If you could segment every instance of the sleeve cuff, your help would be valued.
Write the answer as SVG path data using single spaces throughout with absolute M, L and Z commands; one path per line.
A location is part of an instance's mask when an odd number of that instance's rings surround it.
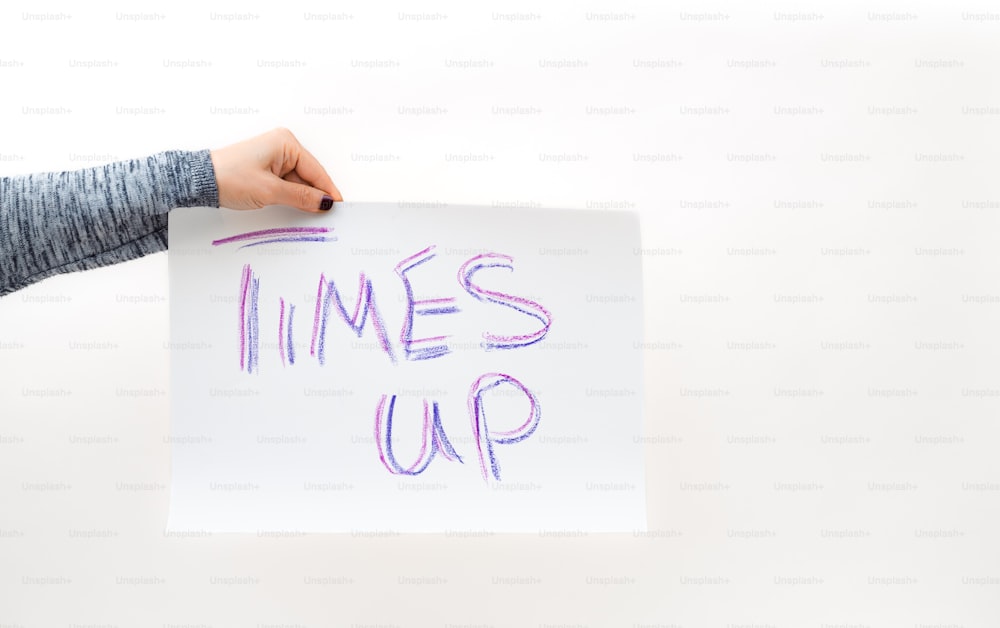
M 216 176 L 209 149 L 197 150 L 187 153 L 190 182 L 189 192 L 181 206 L 187 207 L 198 206 L 219 207 L 219 194 Z

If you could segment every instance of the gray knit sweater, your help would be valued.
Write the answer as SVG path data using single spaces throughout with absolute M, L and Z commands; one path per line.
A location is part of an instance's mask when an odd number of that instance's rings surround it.
M 53 275 L 90 269 L 130 260 L 167 249 L 167 214 L 174 207 L 219 206 L 217 181 L 209 150 L 197 151 L 166 151 L 151 155 L 73 171 L 38 173 L 0 178 L 0 297 Z

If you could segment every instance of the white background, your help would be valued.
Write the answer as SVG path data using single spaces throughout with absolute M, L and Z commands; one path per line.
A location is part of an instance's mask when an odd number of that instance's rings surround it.
M 289 126 L 330 171 L 346 199 L 635 209 L 641 213 L 645 253 L 648 534 L 388 537 L 366 538 L 348 535 L 164 537 L 169 459 L 166 254 L 43 282 L 0 300 L 0 626 L 396 626 L 866 627 L 995 627 L 1000 611 L 997 334 L 997 135 L 1000 113 L 997 73 L 1000 11 L 987 1 L 947 3 L 596 3 L 475 5 L 247 4 L 6 3 L 0 11 L 0 165 L 4 174 L 77 168 L 164 150 L 220 147 L 279 125 Z M 89 342 L 110 342 L 111 349 L 81 350 Z

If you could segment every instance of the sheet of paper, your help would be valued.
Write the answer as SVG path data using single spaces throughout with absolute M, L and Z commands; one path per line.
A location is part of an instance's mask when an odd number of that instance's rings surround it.
M 329 214 L 310 214 L 279 205 L 249 212 L 204 207 L 172 209 L 169 218 L 172 482 L 168 529 L 219 532 L 450 532 L 632 531 L 646 529 L 644 468 L 642 452 L 642 313 L 640 240 L 637 215 L 626 212 L 524 209 L 384 203 L 338 203 Z

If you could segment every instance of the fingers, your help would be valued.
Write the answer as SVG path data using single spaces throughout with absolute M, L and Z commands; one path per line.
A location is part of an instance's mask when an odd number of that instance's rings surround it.
M 276 178 L 270 193 L 271 200 L 269 204 L 280 204 L 295 207 L 304 211 L 320 213 L 322 201 L 327 192 L 299 182 Z
M 294 169 L 286 174 L 283 178 L 289 181 L 302 184 L 309 185 L 306 181 L 299 176 Z
M 329 210 L 334 202 L 343 202 L 342 195 L 325 170 L 311 153 L 304 148 L 287 128 L 279 127 L 257 137 L 211 152 L 219 190 L 220 206 L 238 209 L 252 209 L 271 204 L 283 204 L 313 213 Z
M 278 127 L 272 131 L 280 140 L 281 147 L 278 157 L 284 162 L 276 165 L 278 171 L 276 175 L 287 178 L 288 173 L 295 172 L 300 182 L 322 190 L 328 194 L 336 201 L 343 201 L 344 199 L 333 180 L 316 158 L 307 150 L 293 133 L 285 127 Z
M 297 156 L 296 163 L 286 165 L 291 167 L 302 182 L 324 191 L 336 201 L 343 201 L 342 195 L 326 171 L 315 157 L 288 131 L 285 136 L 294 146 L 294 150 L 288 152 Z
M 288 181 L 306 186 L 311 188 L 312 186 L 306 181 L 301 177 L 298 174 L 294 169 L 286 174 L 283 178 Z M 342 198 L 335 198 L 335 200 L 342 201 Z M 311 211 L 317 211 L 315 210 L 308 210 Z

